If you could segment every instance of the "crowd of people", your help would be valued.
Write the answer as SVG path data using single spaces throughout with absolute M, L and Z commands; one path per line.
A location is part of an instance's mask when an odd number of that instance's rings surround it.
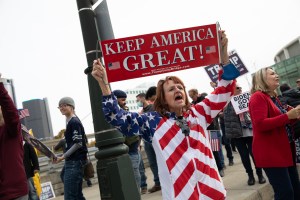
M 224 32 L 222 32 L 221 49 L 222 66 L 217 83 L 212 84 L 213 90 L 210 94 L 204 92 L 199 94 L 197 89 L 190 89 L 187 93 L 185 85 L 179 77 L 169 76 L 159 81 L 156 86 L 150 87 L 146 93 L 141 93 L 136 96 L 136 104 L 141 108 L 139 112 L 130 111 L 126 105 L 127 93 L 121 90 L 111 91 L 107 77 L 106 70 L 99 59 L 94 61 L 92 75 L 96 79 L 103 94 L 102 108 L 106 120 L 123 134 L 129 150 L 128 155 L 131 161 L 136 184 L 141 194 L 150 193 L 162 190 L 162 199 L 226 199 L 226 190 L 222 180 L 226 167 L 222 145 L 225 147 L 229 167 L 234 165 L 234 157 L 232 152 L 237 149 L 248 178 L 247 185 L 252 186 L 256 181 L 251 163 L 253 162 L 259 184 L 266 183 L 266 176 L 273 189 L 275 200 L 293 200 L 300 199 L 300 186 L 299 177 L 296 166 L 296 155 L 295 142 L 300 136 L 300 78 L 297 82 L 299 88 L 293 89 L 287 84 L 280 85 L 279 78 L 275 71 L 269 67 L 263 68 L 254 73 L 252 81 L 251 94 L 248 111 L 237 114 L 230 100 L 233 96 L 242 94 L 242 88 L 236 80 L 238 76 L 230 77 L 231 70 L 237 70 L 229 60 L 227 52 L 228 41 Z M 39 169 L 37 157 L 33 148 L 22 139 L 20 122 L 17 110 L 0 80 L 0 152 L 9 152 L 0 154 L 0 199 L 6 200 L 15 199 L 20 200 L 39 199 L 35 191 L 32 178 Z M 58 163 L 65 160 L 61 175 L 61 179 L 64 184 L 64 200 L 85 199 L 82 192 L 83 168 L 87 161 L 87 142 L 84 127 L 75 113 L 75 101 L 70 97 L 63 97 L 58 104 L 58 108 L 66 118 L 66 128 L 63 140 L 55 148 L 63 147 L 63 154 L 58 156 L 53 162 Z M 146 153 L 153 176 L 153 186 L 148 189 L 147 178 L 141 152 L 143 146 Z M 281 95 L 276 93 L 279 87 Z
M 255 184 L 255 179 L 251 163 L 251 158 L 255 168 L 259 183 L 263 184 L 267 182 L 262 172 L 264 171 L 274 191 L 275 199 L 300 199 L 299 193 L 300 191 L 299 176 L 296 168 L 295 145 L 297 122 L 300 116 L 300 105 L 296 104 L 292 106 L 280 101 L 276 92 L 279 85 L 278 75 L 270 68 L 264 68 L 254 73 L 248 111 L 237 114 L 234 110 L 230 100 L 233 95 L 238 95 L 242 93 L 242 88 L 233 80 L 224 80 L 224 76 L 217 82 L 213 92 L 205 97 L 198 95 L 196 90 L 190 90 L 188 94 L 193 102 L 188 101 L 184 83 L 176 76 L 168 76 L 158 82 L 156 91 L 157 95 L 153 105 L 153 111 L 142 113 L 131 112 L 120 108 L 116 103 L 116 97 L 109 87 L 105 68 L 99 60 L 95 60 L 92 74 L 98 82 L 103 94 L 103 110 L 106 120 L 127 136 L 134 136 L 140 127 L 144 129 L 140 134 L 143 139 L 152 143 L 156 156 L 159 174 L 162 193 L 163 199 L 198 199 L 200 194 L 212 199 L 224 199 L 227 194 L 220 176 L 224 176 L 224 157 L 219 148 L 214 148 L 212 141 L 218 141 L 221 147 L 221 133 L 225 136 L 227 156 L 229 160 L 229 166 L 234 165 L 232 150 L 228 141 L 232 140 L 239 153 L 248 178 L 247 184 L 250 186 Z M 232 63 L 224 61 L 223 68 L 228 67 Z M 119 120 L 110 116 L 113 115 L 119 118 L 126 116 L 125 120 Z M 205 171 L 203 165 L 208 166 L 209 171 Z M 226 60 L 225 51 L 221 57 Z M 201 170 L 201 176 L 196 174 Z M 221 131 L 219 127 L 214 125 L 221 125 Z M 213 177 L 213 180 L 205 177 Z M 218 121 L 218 117 L 223 118 Z M 202 187 L 207 187 L 205 191 Z M 287 95 L 283 93 L 283 97 Z

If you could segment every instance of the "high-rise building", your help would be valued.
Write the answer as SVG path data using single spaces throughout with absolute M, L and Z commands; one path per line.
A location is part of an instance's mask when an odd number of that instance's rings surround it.
M 30 116 L 23 119 L 23 123 L 25 124 L 28 129 L 32 129 L 33 132 L 35 137 L 39 139 L 43 138 L 45 139 L 52 138 L 53 136 L 53 132 L 52 125 L 47 97 L 42 99 L 34 99 L 22 102 L 24 109 L 28 109 Z
M 279 76 L 280 78 L 280 84 L 286 83 L 290 85 L 293 88 L 297 87 L 296 86 L 296 80 L 300 78 L 300 36 L 299 36 L 283 47 L 275 56 L 274 60 L 276 64 L 272 66 Z
M 153 83 L 143 83 L 132 89 L 125 90 L 126 94 L 127 94 L 126 105 L 129 109 L 129 111 L 136 112 L 140 111 L 142 108 L 137 107 L 136 96 L 141 93 L 146 93 L 149 87 L 156 85 Z

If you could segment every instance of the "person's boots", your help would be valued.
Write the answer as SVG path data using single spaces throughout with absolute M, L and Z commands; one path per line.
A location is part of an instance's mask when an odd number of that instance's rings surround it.
M 266 180 L 263 175 L 258 175 L 259 184 L 263 184 L 266 183 Z
M 248 181 L 249 182 L 247 182 L 249 186 L 256 184 L 255 183 L 255 179 L 252 173 L 251 175 L 247 175 L 249 176 Z

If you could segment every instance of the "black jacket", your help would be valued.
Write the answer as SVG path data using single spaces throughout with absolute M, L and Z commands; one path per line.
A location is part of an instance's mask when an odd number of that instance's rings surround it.
M 25 141 L 24 148 L 24 157 L 23 161 L 27 177 L 27 179 L 34 176 L 34 170 L 39 170 L 39 167 L 38 158 L 34 149 L 31 145 L 26 142 Z
M 284 106 L 285 104 L 289 105 L 293 107 L 295 107 L 300 104 L 300 91 L 295 89 L 290 89 L 288 90 L 283 92 L 281 97 L 280 95 L 279 99 Z
M 283 105 L 288 105 L 294 107 L 295 107 L 300 104 L 300 91 L 296 89 L 290 89 L 288 90 L 283 92 L 282 94 L 283 95 L 279 97 L 280 100 Z M 294 133 L 295 138 L 299 138 L 300 136 L 300 122 L 299 120 L 293 125 Z

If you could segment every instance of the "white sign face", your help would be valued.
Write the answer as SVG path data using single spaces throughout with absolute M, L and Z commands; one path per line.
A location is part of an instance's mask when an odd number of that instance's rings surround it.
M 41 193 L 40 200 L 47 200 L 55 198 L 55 194 L 53 189 L 52 184 L 51 182 L 44 182 L 46 183 L 41 183 L 42 192 Z
M 245 112 L 249 110 L 249 104 L 250 94 L 249 92 L 245 92 L 243 93 L 232 97 L 231 102 L 236 113 L 237 114 L 239 114 Z

